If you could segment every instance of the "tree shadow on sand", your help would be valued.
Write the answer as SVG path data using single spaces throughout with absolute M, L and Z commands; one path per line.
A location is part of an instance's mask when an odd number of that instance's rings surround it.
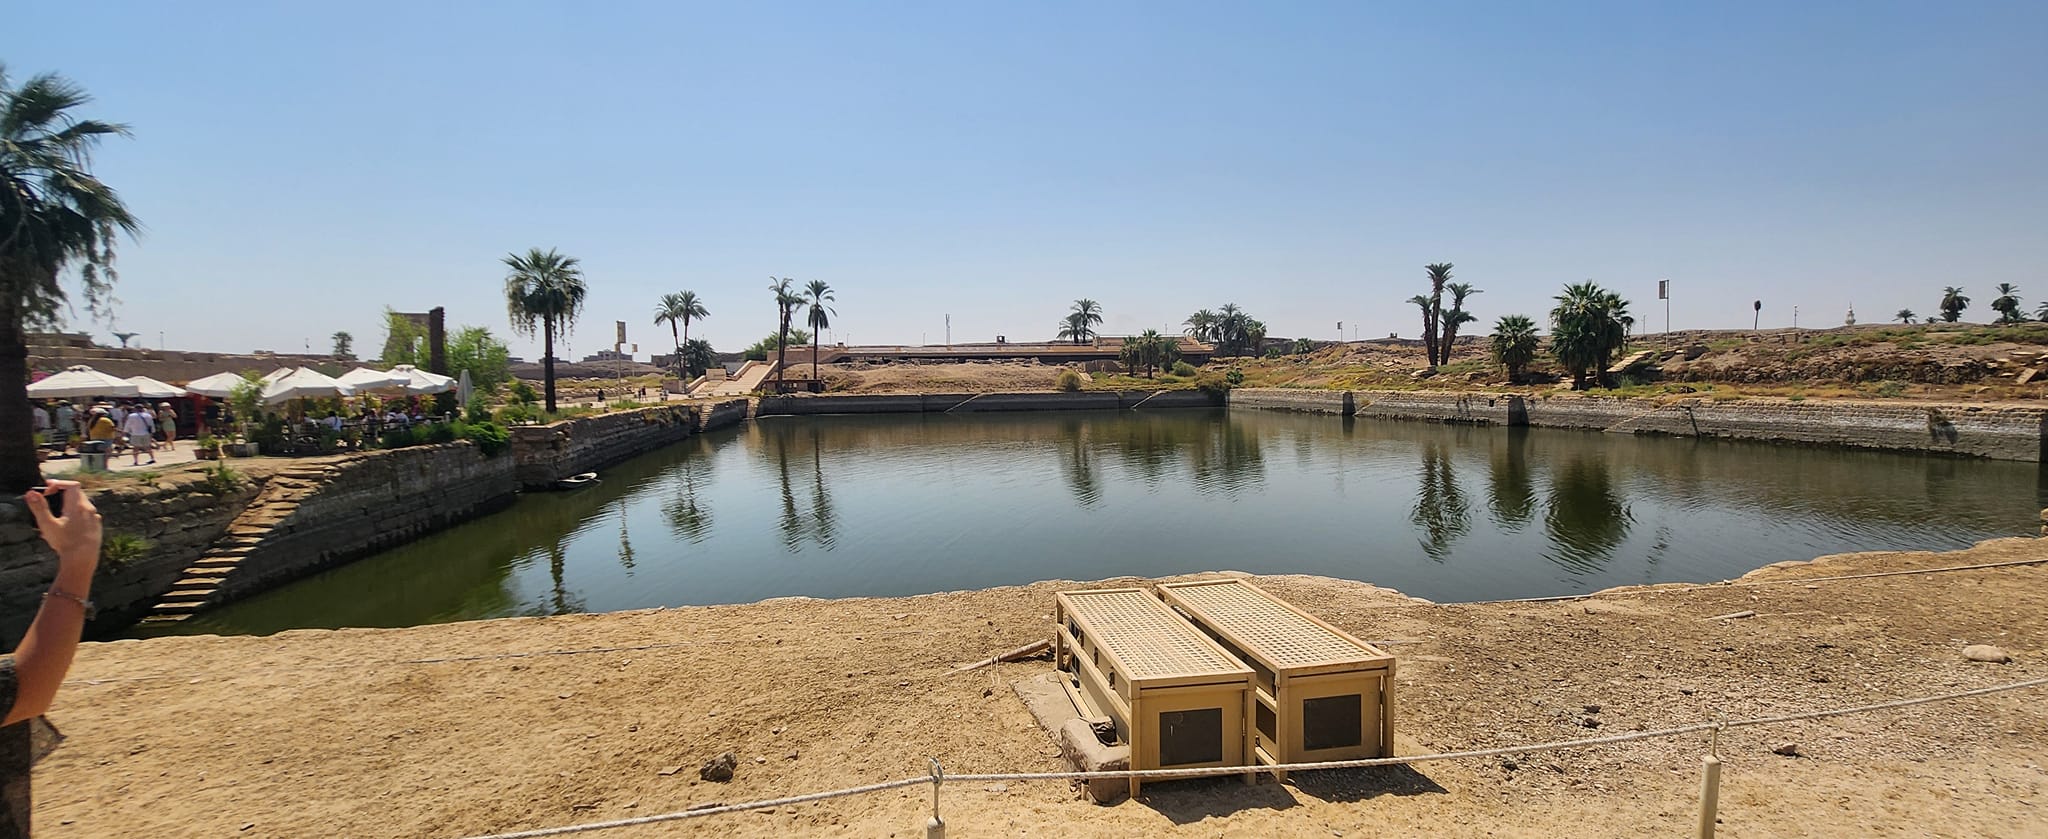
M 1350 803 L 1369 800 L 1384 795 L 1404 796 L 1447 793 L 1444 787 L 1410 766 L 1389 766 L 1292 773 L 1287 783 L 1276 783 L 1267 775 L 1261 775 L 1258 785 L 1247 785 L 1236 775 L 1156 783 L 1145 786 L 1138 800 L 1180 826 L 1251 809 L 1285 810 L 1299 805 L 1299 795 L 1327 802 Z

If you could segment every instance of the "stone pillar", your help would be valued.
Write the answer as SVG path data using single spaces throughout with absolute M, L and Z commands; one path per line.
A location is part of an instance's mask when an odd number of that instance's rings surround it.
M 445 320 L 445 308 L 437 306 L 428 312 L 428 348 L 429 352 L 428 371 L 441 375 L 448 375 L 446 347 Z

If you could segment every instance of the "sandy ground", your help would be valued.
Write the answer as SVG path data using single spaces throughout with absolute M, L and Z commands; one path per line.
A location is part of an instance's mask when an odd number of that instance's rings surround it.
M 52 716 L 71 739 L 35 772 L 38 836 L 454 837 L 665 812 L 922 775 L 928 754 L 954 772 L 1058 770 L 1056 750 L 1006 685 L 1050 668 L 1038 660 L 953 676 L 950 667 L 1045 635 L 1055 582 L 1035 586 L 898 599 L 780 600 L 747 605 L 479 622 L 395 630 L 298 631 L 270 637 L 171 638 L 86 645 Z M 1435 605 L 1355 582 L 1299 577 L 1258 577 L 1260 583 L 1398 654 L 1402 752 L 1452 750 L 1871 702 L 2048 676 L 2048 567 L 2033 566 L 1851 580 L 1617 590 L 1569 602 Z M 1690 836 L 1705 738 L 1691 737 L 1519 758 L 1430 763 L 1411 769 L 1299 773 L 1287 784 L 1208 780 L 1150 784 L 1143 799 L 1104 807 L 1080 801 L 1064 782 L 947 785 L 943 805 L 952 836 Z M 1828 721 L 1738 730 L 1724 736 L 1723 836 L 2048 836 L 2048 693 L 2040 689 Z M 916 788 L 778 809 L 584 834 L 598 836 L 920 836 L 930 790 Z M 2048 542 L 2012 538 L 1949 554 L 1866 554 L 1756 572 L 1759 581 L 2044 557 Z M 699 781 L 698 765 L 727 749 L 741 758 L 731 783 Z M 2018 659 L 2006 665 L 1965 662 L 1958 650 L 1973 641 L 2000 644 Z M 655 649 L 514 657 L 541 651 L 648 645 Z M 1597 733 L 1581 726 L 1587 704 L 1599 704 Z M 1803 758 L 1771 754 L 1784 741 L 1799 742 Z M 1749 609 L 1750 619 L 1708 619 Z

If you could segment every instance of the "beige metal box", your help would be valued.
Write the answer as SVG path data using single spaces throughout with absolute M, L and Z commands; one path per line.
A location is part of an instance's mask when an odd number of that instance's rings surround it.
M 1393 756 L 1393 657 L 1247 582 L 1227 579 L 1158 585 L 1159 596 L 1254 669 L 1256 757 L 1267 764 L 1309 762 Z
M 1131 769 L 1244 766 L 1251 765 L 1252 670 L 1145 590 L 1130 588 L 1057 593 L 1054 645 L 1057 666 L 1068 675 L 1065 681 L 1079 708 L 1087 715 L 1113 720 L 1120 739 L 1131 747 Z M 1129 793 L 1136 797 L 1141 783 L 1133 777 Z

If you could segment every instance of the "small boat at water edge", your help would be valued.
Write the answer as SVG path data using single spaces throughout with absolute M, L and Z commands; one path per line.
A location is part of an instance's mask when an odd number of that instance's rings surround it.
M 560 479 L 554 484 L 558 490 L 573 490 L 585 488 L 601 482 L 596 472 L 586 472 Z

